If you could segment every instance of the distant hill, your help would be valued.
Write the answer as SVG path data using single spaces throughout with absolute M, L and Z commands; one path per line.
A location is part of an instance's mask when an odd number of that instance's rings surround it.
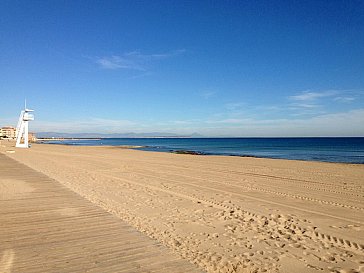
M 58 138 L 150 138 L 156 137 L 175 138 L 182 137 L 191 138 L 195 138 L 204 137 L 198 133 L 194 133 L 190 135 L 179 135 L 171 133 L 152 132 L 150 133 L 136 133 L 132 132 L 126 133 L 113 133 L 109 134 L 95 133 L 71 133 L 51 132 L 39 132 L 35 134 L 39 138 L 53 138 L 51 137 Z

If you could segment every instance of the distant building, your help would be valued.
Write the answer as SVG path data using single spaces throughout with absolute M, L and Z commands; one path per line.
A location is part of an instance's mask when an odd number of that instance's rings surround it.
M 7 139 L 16 139 L 16 128 L 10 126 L 6 126 L 1 128 L 0 129 L 0 138 Z M 37 140 L 36 134 L 31 132 L 28 133 L 28 138 L 30 142 L 36 142 Z
M 36 142 L 37 140 L 36 134 L 34 133 L 28 133 L 28 138 L 30 142 Z
M 11 139 L 15 139 L 16 137 L 16 128 L 9 126 L 5 126 L 7 127 L 2 127 L 0 130 L 0 136 L 3 138 Z

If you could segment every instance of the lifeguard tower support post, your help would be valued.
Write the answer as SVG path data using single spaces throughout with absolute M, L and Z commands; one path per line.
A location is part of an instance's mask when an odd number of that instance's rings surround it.
M 27 109 L 26 105 L 26 101 L 24 110 L 21 111 L 16 131 L 16 147 L 21 148 L 29 148 L 29 144 L 28 133 L 29 133 L 28 126 L 28 122 L 34 120 L 34 115 L 30 113 L 34 111 L 35 110 Z M 23 143 L 21 143 L 22 138 L 23 139 Z

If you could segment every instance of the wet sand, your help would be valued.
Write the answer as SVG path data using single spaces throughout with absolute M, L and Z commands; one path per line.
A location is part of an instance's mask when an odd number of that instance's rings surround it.
M 28 149 L 14 149 L 16 153 L 5 153 L 10 147 L 0 147 L 1 152 L 53 178 L 132 225 L 142 232 L 155 239 L 208 272 L 364 272 L 364 165 L 359 165 L 219 156 L 204 156 L 140 151 L 113 147 L 83 147 L 40 144 Z

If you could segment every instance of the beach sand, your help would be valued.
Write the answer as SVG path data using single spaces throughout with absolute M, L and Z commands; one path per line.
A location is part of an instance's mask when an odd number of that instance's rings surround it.
M 181 256 L 193 262 L 208 272 L 364 272 L 364 165 L 359 165 L 221 156 L 203 156 L 139 151 L 114 147 L 84 147 L 38 144 L 29 149 L 12 149 L 7 144 L 0 147 L 1 152 L 51 177 L 170 248 Z M 16 185 L 9 189 L 0 184 L 0 195 L 22 190 L 29 191 Z M 10 150 L 16 153 L 6 153 Z

